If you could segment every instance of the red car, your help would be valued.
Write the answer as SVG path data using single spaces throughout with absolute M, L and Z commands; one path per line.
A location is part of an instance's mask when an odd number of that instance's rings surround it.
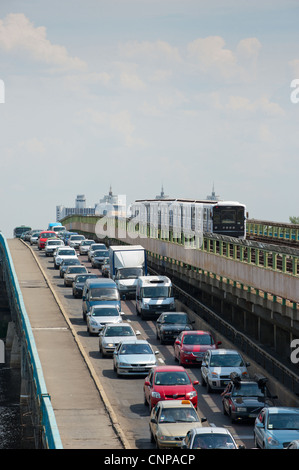
M 194 330 L 192 331 L 185 331 L 181 332 L 177 338 L 174 343 L 174 354 L 180 365 L 201 364 L 203 357 L 205 353 L 208 349 L 217 349 L 221 342 L 216 342 L 210 332 L 206 331 L 198 330 Z
M 51 238 L 57 238 L 57 233 L 53 231 L 42 231 L 39 236 L 37 246 L 38 244 L 38 249 L 40 250 L 45 248 L 45 244 L 48 239 Z
M 192 382 L 190 377 L 184 367 L 178 366 L 159 366 L 152 369 L 146 378 L 144 384 L 144 404 L 149 406 L 150 410 L 161 400 L 171 400 L 175 399 L 182 400 L 186 399 L 191 401 L 195 408 L 197 407 L 197 393 L 194 387 L 199 381 Z

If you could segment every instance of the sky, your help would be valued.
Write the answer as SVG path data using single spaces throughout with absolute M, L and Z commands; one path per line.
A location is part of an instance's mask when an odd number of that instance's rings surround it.
M 14 227 L 23 224 L 42 230 L 56 218 L 56 205 L 74 207 L 77 194 L 85 194 L 88 206 L 93 207 L 112 188 L 114 194 L 126 195 L 127 205 L 137 199 L 153 198 L 160 193 L 162 184 L 167 195 L 180 198 L 205 199 L 214 187 L 221 199 L 237 201 L 246 205 L 250 218 L 288 223 L 290 216 L 299 216 L 297 189 L 299 164 L 299 0 L 78 0 L 0 0 L 0 125 L 1 213 L 0 228 L 6 237 L 11 238 Z

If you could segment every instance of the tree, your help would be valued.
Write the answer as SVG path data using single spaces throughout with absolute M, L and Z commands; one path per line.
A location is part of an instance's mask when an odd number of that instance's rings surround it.
M 289 219 L 290 223 L 295 224 L 299 224 L 299 217 L 297 216 L 289 216 Z

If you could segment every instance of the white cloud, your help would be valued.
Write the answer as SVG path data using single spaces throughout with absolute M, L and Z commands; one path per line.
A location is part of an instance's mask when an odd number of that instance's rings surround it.
M 177 48 L 164 41 L 159 40 L 154 42 L 145 41 L 141 42 L 135 41 L 130 41 L 120 45 L 119 47 L 121 55 L 126 58 L 131 59 L 142 58 L 147 61 L 156 61 L 164 63 L 166 61 L 168 62 L 181 63 L 182 59 L 179 52 Z
M 81 69 L 85 67 L 85 63 L 77 57 L 71 57 L 68 53 L 65 47 L 53 44 L 47 39 L 46 28 L 42 26 L 35 27 L 23 13 L 12 13 L 6 16 L 4 20 L 0 20 L 0 47 L 7 52 L 16 51 L 26 52 L 31 57 L 37 61 L 51 65 L 67 68 Z

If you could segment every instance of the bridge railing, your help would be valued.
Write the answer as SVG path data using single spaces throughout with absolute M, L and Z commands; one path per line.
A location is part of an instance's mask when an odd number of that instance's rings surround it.
M 0 243 L 6 264 L 6 268 L 8 273 L 8 281 L 10 284 L 11 293 L 16 303 L 19 315 L 19 321 L 21 321 L 21 326 L 25 336 L 28 356 L 31 360 L 30 369 L 31 369 L 36 390 L 37 400 L 40 405 L 40 409 L 41 421 L 40 425 L 42 430 L 42 439 L 46 448 L 53 449 L 63 449 L 62 444 L 56 422 L 50 397 L 47 390 L 38 353 L 36 346 L 34 337 L 26 310 L 21 290 L 18 281 L 11 256 L 5 237 L 0 232 Z

